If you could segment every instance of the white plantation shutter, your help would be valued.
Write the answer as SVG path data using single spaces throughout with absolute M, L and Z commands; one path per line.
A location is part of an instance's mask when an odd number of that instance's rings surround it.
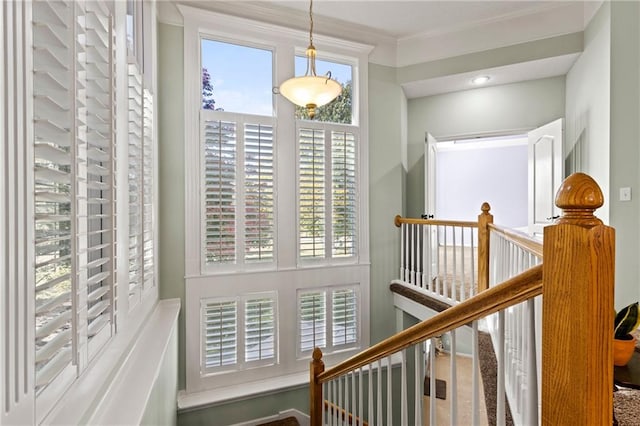
M 358 322 L 357 324 L 358 313 L 357 292 L 353 289 L 340 289 L 332 292 L 332 342 L 334 347 L 353 344 L 357 342 L 358 338 Z
M 327 123 L 299 123 L 298 137 L 299 147 L 299 174 L 298 178 L 299 218 L 299 259 L 320 259 L 355 258 L 357 254 L 358 183 L 357 174 L 357 136 L 352 126 L 344 126 Z M 349 131 L 336 129 L 346 127 Z M 326 249 L 329 244 L 331 249 Z
M 33 2 L 34 72 L 33 86 L 34 106 L 34 172 L 35 242 L 36 390 L 40 395 L 54 381 L 60 381 L 59 389 L 86 366 L 87 361 L 110 335 L 113 318 L 114 252 L 114 198 L 115 194 L 113 128 L 113 45 L 112 22 L 107 2 L 39 2 Z
M 203 345 L 202 370 L 206 372 L 226 371 L 231 369 L 236 370 L 257 366 L 274 364 L 276 360 L 277 348 L 277 301 L 276 294 L 272 292 L 247 295 L 232 298 L 206 299 L 201 302 L 202 310 L 201 324 Z
M 133 63 L 128 65 L 129 137 L 129 163 L 128 167 L 129 197 L 129 308 L 133 309 L 141 299 L 143 291 L 155 286 L 154 274 L 153 211 L 154 154 L 153 149 L 153 97 L 150 91 L 143 88 L 143 77 L 140 72 L 138 64 Z
M 237 165 L 236 144 L 236 124 L 232 122 L 218 121 L 205 121 L 204 126 L 204 212 L 205 219 L 204 248 L 207 264 L 218 263 L 234 263 L 236 259 L 236 244 L 235 240 L 236 228 L 236 169 Z
M 356 255 L 357 193 L 356 164 L 356 151 L 355 134 L 348 132 L 331 131 L 331 154 L 332 164 L 331 168 L 332 184 L 331 192 L 332 200 L 332 257 L 346 257 Z
M 139 72 L 136 64 L 128 64 L 128 71 L 128 130 L 129 159 L 128 168 L 129 202 L 129 287 L 130 309 L 139 301 L 142 289 L 143 269 L 143 186 L 142 178 L 143 174 L 143 145 L 142 140 L 143 136 L 142 117 L 143 110 L 142 101 L 142 77 Z
M 274 256 L 274 160 L 273 129 L 272 125 L 244 124 L 244 150 L 245 154 L 244 169 L 245 239 L 244 243 L 245 249 L 245 259 L 246 263 L 255 262 L 273 261 Z
M 205 116 L 226 115 L 234 120 L 204 120 L 202 124 L 204 153 L 203 207 L 205 216 L 203 235 L 205 265 L 217 267 L 226 265 L 275 264 L 274 145 L 274 132 L 271 118 L 245 117 L 240 114 L 229 114 L 207 111 L 202 111 Z
M 86 144 L 82 144 L 83 132 L 77 133 L 80 150 L 86 147 L 86 161 L 79 169 L 79 177 L 86 179 L 86 192 L 82 195 L 86 196 L 86 233 L 79 232 L 79 244 L 81 272 L 79 284 L 81 288 L 86 286 L 87 331 L 89 347 L 89 356 L 93 355 L 111 334 L 114 315 L 115 255 L 115 167 L 113 129 L 113 59 L 114 55 L 110 13 L 105 3 L 98 1 L 85 2 L 86 10 L 85 15 L 86 97 L 78 96 L 79 101 L 86 101 Z M 86 247 L 86 261 L 82 252 Z M 100 333 L 102 338 L 93 341 Z M 84 213 L 83 208 L 79 208 L 80 214 Z M 82 65 L 81 55 L 78 63 Z M 80 198 L 79 203 L 85 202 Z M 78 186 L 82 188 L 82 182 Z
M 208 300 L 202 302 L 203 361 L 203 365 L 205 372 L 217 368 L 237 364 L 237 333 L 238 329 L 237 318 L 237 304 L 235 300 Z
M 357 346 L 359 342 L 358 292 L 356 286 L 344 288 L 329 288 L 302 290 L 298 290 L 298 353 L 308 355 L 316 347 L 323 348 L 325 353 L 330 353 L 334 351 Z
M 325 155 L 325 134 L 324 130 L 301 128 L 298 133 L 299 139 L 299 254 L 301 258 L 324 258 L 325 254 L 326 234 L 326 197 L 325 166 L 326 162 Z
M 154 189 L 154 176 L 155 172 L 154 161 L 154 132 L 153 134 L 154 123 L 153 119 L 154 113 L 153 95 L 148 89 L 144 89 L 143 107 L 143 157 L 142 180 L 143 189 L 142 194 L 142 210 L 143 218 L 142 223 L 143 241 L 143 289 L 146 290 L 155 286 L 155 272 L 154 221 L 153 209 Z
M 271 297 L 263 297 L 258 299 L 250 299 L 245 301 L 245 321 L 244 325 L 245 335 L 245 362 L 271 360 L 275 360 L 276 346 L 276 319 L 275 298 Z
M 74 254 L 76 250 L 76 223 L 73 219 L 76 213 L 75 198 L 75 188 L 72 183 L 75 170 L 75 108 L 73 99 L 74 77 L 74 55 L 73 6 L 58 2 L 35 2 L 33 6 L 34 52 L 34 127 L 35 161 L 35 312 L 36 319 L 35 350 L 36 392 L 39 392 L 71 364 L 74 356 L 72 351 L 73 329 L 72 325 L 73 277 Z
M 326 292 L 322 291 L 314 291 L 310 292 L 298 292 L 298 329 L 299 351 L 302 352 L 312 351 L 315 347 L 322 348 L 326 348 L 326 329 L 327 325 L 326 308 Z

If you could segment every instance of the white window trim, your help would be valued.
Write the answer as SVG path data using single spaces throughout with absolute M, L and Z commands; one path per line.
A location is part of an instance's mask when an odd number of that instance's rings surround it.
M 202 176 L 200 129 L 201 94 L 200 41 L 202 37 L 254 46 L 265 46 L 265 39 L 272 42 L 264 48 L 276 49 L 274 87 L 294 74 L 294 55 L 303 52 L 308 43 L 308 33 L 182 5 L 177 5 L 184 18 L 185 144 L 185 310 L 187 355 L 186 364 L 186 395 L 209 395 L 212 389 L 221 389 L 242 382 L 267 382 L 278 387 L 278 377 L 308 373 L 308 357 L 299 358 L 296 349 L 297 307 L 296 290 L 310 287 L 359 286 L 359 347 L 367 347 L 369 343 L 368 309 L 369 305 L 368 125 L 368 55 L 373 47 L 319 35 L 313 35 L 321 58 L 349 64 L 353 67 L 354 99 L 353 121 L 359 125 L 358 171 L 359 193 L 359 214 L 357 228 L 363 232 L 359 235 L 357 261 L 299 266 L 296 225 L 297 221 L 297 139 L 293 105 L 282 96 L 274 96 L 277 141 L 275 145 L 275 178 L 277 183 L 274 193 L 277 216 L 275 229 L 292 231 L 277 235 L 277 261 L 275 270 L 212 273 L 203 269 L 201 257 L 202 228 L 201 187 Z M 278 292 L 279 330 L 279 363 L 272 366 L 207 377 L 202 374 L 200 363 L 200 301 L 207 298 L 239 296 L 243 293 L 274 291 Z M 353 355 L 357 347 L 325 356 L 325 362 L 334 363 Z M 290 116 L 290 120 L 276 120 L 280 116 Z M 243 387 L 250 393 L 253 386 L 249 384 Z
M 187 279 L 210 274 L 202 269 L 201 254 L 201 244 L 202 238 L 200 226 L 203 219 L 200 207 L 200 187 L 202 171 L 200 161 L 200 125 L 198 120 L 201 102 L 200 95 L 201 76 L 200 63 L 200 44 L 196 42 L 204 34 L 220 40 L 237 41 L 238 28 L 242 28 L 243 40 L 256 46 L 265 46 L 265 40 L 273 40 L 277 49 L 296 53 L 303 52 L 308 42 L 308 33 L 182 5 L 177 5 L 184 17 L 185 117 L 185 272 Z M 359 264 L 369 264 L 369 242 L 367 232 L 369 228 L 369 217 L 367 208 L 369 204 L 368 183 L 368 96 L 367 92 L 368 70 L 368 55 L 373 46 L 340 40 L 320 35 L 314 35 L 315 44 L 320 47 L 320 57 L 350 64 L 355 57 L 358 63 L 354 64 L 353 83 L 358 89 L 354 96 L 354 122 L 359 124 L 360 142 L 358 155 L 360 191 L 360 209 L 358 228 L 363 231 L 358 244 Z M 284 122 L 280 120 L 275 131 L 278 136 L 276 147 L 276 169 L 280 186 L 276 190 L 277 230 L 296 222 L 296 211 L 287 212 L 280 206 L 295 205 L 295 174 L 282 185 L 281 174 L 285 164 L 292 164 L 291 153 L 296 151 L 295 126 L 294 120 Z M 291 250 L 296 244 L 279 237 L 277 250 L 278 270 L 297 268 L 297 253 Z M 276 58 L 274 87 L 294 74 L 294 64 Z M 294 106 L 281 96 L 275 96 L 275 110 L 277 115 L 293 116 Z M 326 53 L 323 48 L 333 53 Z

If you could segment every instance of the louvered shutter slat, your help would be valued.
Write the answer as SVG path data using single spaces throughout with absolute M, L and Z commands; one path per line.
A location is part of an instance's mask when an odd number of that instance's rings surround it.
M 245 362 L 259 361 L 273 359 L 275 356 L 275 299 L 271 298 L 264 298 L 245 301 Z
M 300 351 L 309 351 L 317 347 L 322 348 L 326 347 L 326 296 L 324 292 L 310 292 L 300 294 L 298 300 L 299 322 L 299 347 Z
M 237 336 L 237 306 L 235 301 L 222 302 L 216 301 L 209 301 L 203 310 L 204 318 L 203 316 L 202 321 L 206 328 L 206 332 L 204 336 L 204 360 L 205 368 L 212 368 L 236 364 L 237 362 L 237 352 L 236 348 Z
M 140 300 L 143 280 L 142 263 L 142 244 L 143 223 L 142 214 L 142 161 L 143 153 L 142 128 L 140 124 L 142 117 L 141 75 L 136 64 L 134 63 L 128 66 L 128 95 L 129 157 L 128 173 L 129 177 L 129 252 L 129 288 L 130 304 L 132 308 Z
M 300 220 L 299 229 L 299 254 L 301 258 L 320 258 L 325 257 L 325 156 L 324 131 L 313 129 L 299 129 L 299 216 Z
M 332 257 L 347 257 L 356 255 L 356 234 L 357 208 L 356 195 L 357 191 L 355 173 L 356 161 L 355 136 L 351 133 L 333 131 L 332 137 Z
M 333 345 L 335 346 L 351 344 L 357 342 L 357 303 L 356 294 L 353 289 L 342 290 L 334 291 L 332 297 L 332 305 Z
M 235 123 L 219 121 L 207 121 L 205 125 L 205 206 L 205 247 L 207 263 L 234 263 L 236 259 L 236 246 L 235 242 L 236 228 L 236 196 L 235 185 L 237 161 L 236 154 L 236 127 Z
M 245 262 L 257 262 L 272 261 L 274 257 L 274 202 L 273 195 L 274 191 L 273 150 L 273 126 L 250 124 L 246 124 L 244 134 L 245 166 Z
M 36 391 L 38 392 L 71 363 L 72 325 L 71 261 L 74 223 L 71 219 L 74 213 L 72 182 L 71 176 L 74 161 L 72 131 L 74 113 L 71 109 L 74 83 L 74 77 L 69 64 L 74 63 L 73 48 L 75 44 L 71 27 L 73 20 L 73 8 L 58 2 L 33 2 L 33 57 L 34 71 L 33 78 L 34 120 L 33 124 L 35 168 L 34 214 L 35 226 L 35 305 Z

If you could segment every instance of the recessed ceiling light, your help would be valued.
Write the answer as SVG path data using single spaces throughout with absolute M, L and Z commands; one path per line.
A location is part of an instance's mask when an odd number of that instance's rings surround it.
M 487 83 L 490 79 L 490 77 L 488 76 L 480 76 L 473 78 L 471 81 L 472 84 L 477 85 L 481 85 Z

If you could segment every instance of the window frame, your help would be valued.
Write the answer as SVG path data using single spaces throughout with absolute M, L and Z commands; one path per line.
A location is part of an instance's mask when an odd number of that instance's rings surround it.
M 246 382 L 273 383 L 273 387 L 283 387 L 280 376 L 308 378 L 308 356 L 298 357 L 295 337 L 296 327 L 296 305 L 282 301 L 295 301 L 297 289 L 333 286 L 358 286 L 360 297 L 360 347 L 369 346 L 368 309 L 369 305 L 368 170 L 368 111 L 367 106 L 368 56 L 371 46 L 318 35 L 313 37 L 320 49 L 318 54 L 321 59 L 352 64 L 353 92 L 352 125 L 359 128 L 358 170 L 360 211 L 357 220 L 360 231 L 357 261 L 302 265 L 298 261 L 296 232 L 297 210 L 297 148 L 295 107 L 281 95 L 274 96 L 275 144 L 274 161 L 276 184 L 276 267 L 269 270 L 231 268 L 213 272 L 202 267 L 202 212 L 200 196 L 202 179 L 200 115 L 202 111 L 200 44 L 202 38 L 262 48 L 268 45 L 274 52 L 274 87 L 294 75 L 294 55 L 304 53 L 308 43 L 308 33 L 283 27 L 183 5 L 177 5 L 184 18 L 185 167 L 185 264 L 186 386 L 185 395 L 201 392 L 225 398 L 225 391 L 239 385 L 248 393 L 252 387 L 238 384 Z M 199 313 L 202 299 L 220 297 L 237 297 L 243 293 L 276 291 L 278 295 L 278 333 L 281 337 L 278 347 L 278 363 L 272 366 L 209 376 L 202 375 Z M 338 362 L 356 353 L 356 348 L 325 355 L 326 362 Z M 216 396 L 211 401 L 219 401 Z

